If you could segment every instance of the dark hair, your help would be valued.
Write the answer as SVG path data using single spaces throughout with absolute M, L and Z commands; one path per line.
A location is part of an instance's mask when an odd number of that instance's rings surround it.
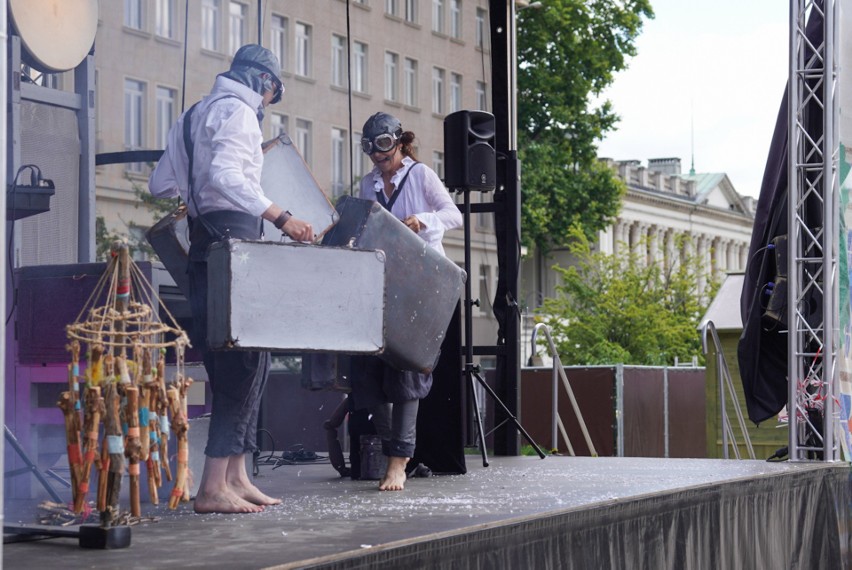
M 415 152 L 413 143 L 415 139 L 415 134 L 411 131 L 404 131 L 399 138 L 401 147 L 401 151 L 403 155 L 411 158 L 416 161 L 417 159 Z

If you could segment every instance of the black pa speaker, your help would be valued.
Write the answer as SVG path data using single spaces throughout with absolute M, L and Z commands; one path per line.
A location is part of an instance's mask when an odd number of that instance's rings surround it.
M 496 183 L 495 120 L 493 114 L 483 111 L 462 110 L 452 113 L 444 118 L 445 185 L 451 190 L 469 189 L 483 191 L 494 190 Z

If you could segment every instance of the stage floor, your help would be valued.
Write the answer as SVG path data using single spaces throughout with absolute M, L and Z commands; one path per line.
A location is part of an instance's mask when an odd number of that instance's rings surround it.
M 800 487 L 818 486 L 830 488 L 836 501 L 847 502 L 839 529 L 841 557 L 849 556 L 849 464 L 840 464 L 688 459 L 553 457 L 496 457 L 484 468 L 479 455 L 467 456 L 468 474 L 409 479 L 404 492 L 378 492 L 376 481 L 355 481 L 339 477 L 329 464 L 263 467 L 255 483 L 266 493 L 284 498 L 283 504 L 257 514 L 229 515 L 195 515 L 188 502 L 175 511 L 143 503 L 143 514 L 159 517 L 158 522 L 132 526 L 132 546 L 121 550 L 87 550 L 79 547 L 75 538 L 57 538 L 3 545 L 3 565 L 7 568 L 148 568 L 391 567 L 403 562 L 409 567 L 435 567 L 438 558 L 424 558 L 432 543 L 437 549 L 454 542 L 463 547 L 467 538 L 503 530 L 507 536 L 526 525 L 539 524 L 539 528 L 526 528 L 529 537 L 552 530 L 552 521 L 591 521 L 589 512 L 636 521 L 638 532 L 651 538 L 650 530 L 642 530 L 642 513 L 690 506 L 691 497 L 702 496 L 701 508 L 725 503 L 718 494 L 748 499 L 733 508 L 755 508 L 753 497 L 778 492 L 778 501 L 824 500 L 825 492 L 801 493 Z M 616 559 L 627 568 L 630 554 L 618 555 L 619 545 L 611 545 L 608 555 L 588 553 L 585 558 L 609 565 Z M 676 558 L 695 557 L 694 552 L 672 553 L 672 567 L 691 567 Z M 35 521 L 11 518 L 7 505 L 5 525 Z M 609 541 L 619 540 L 619 534 L 608 530 Z M 789 489 L 796 495 L 787 498 L 782 490 Z M 469 567 L 461 561 L 453 567 Z

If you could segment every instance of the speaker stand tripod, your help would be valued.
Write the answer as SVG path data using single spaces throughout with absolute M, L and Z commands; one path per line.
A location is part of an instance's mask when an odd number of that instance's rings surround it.
M 500 399 L 494 390 L 489 386 L 480 373 L 480 366 L 473 363 L 473 336 L 472 309 L 474 305 L 479 305 L 479 300 L 472 300 L 471 283 L 471 242 L 470 227 L 471 217 L 470 188 L 462 188 L 457 190 L 464 194 L 463 222 L 464 230 L 464 262 L 467 278 L 465 282 L 464 326 L 465 361 L 464 372 L 473 406 L 481 455 L 484 468 L 489 465 L 481 414 L 474 381 L 478 383 L 506 415 L 506 419 L 494 428 L 495 430 L 507 422 L 511 422 L 521 434 L 534 449 L 541 459 L 546 458 L 545 454 L 522 426 L 517 418 Z

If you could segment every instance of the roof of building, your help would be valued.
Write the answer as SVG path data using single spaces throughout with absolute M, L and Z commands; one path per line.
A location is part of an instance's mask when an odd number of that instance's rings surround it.
M 751 213 L 748 207 L 743 200 L 742 196 L 737 192 L 726 173 L 692 173 L 690 174 L 680 174 L 681 179 L 695 182 L 695 194 L 693 198 L 695 203 L 724 208 L 743 213 Z
M 701 321 L 699 328 L 703 328 L 706 322 L 712 321 L 717 331 L 737 331 L 742 330 L 743 326 L 740 310 L 740 301 L 744 279 L 744 273 L 730 273 L 725 278 L 717 294 L 711 303 Z

